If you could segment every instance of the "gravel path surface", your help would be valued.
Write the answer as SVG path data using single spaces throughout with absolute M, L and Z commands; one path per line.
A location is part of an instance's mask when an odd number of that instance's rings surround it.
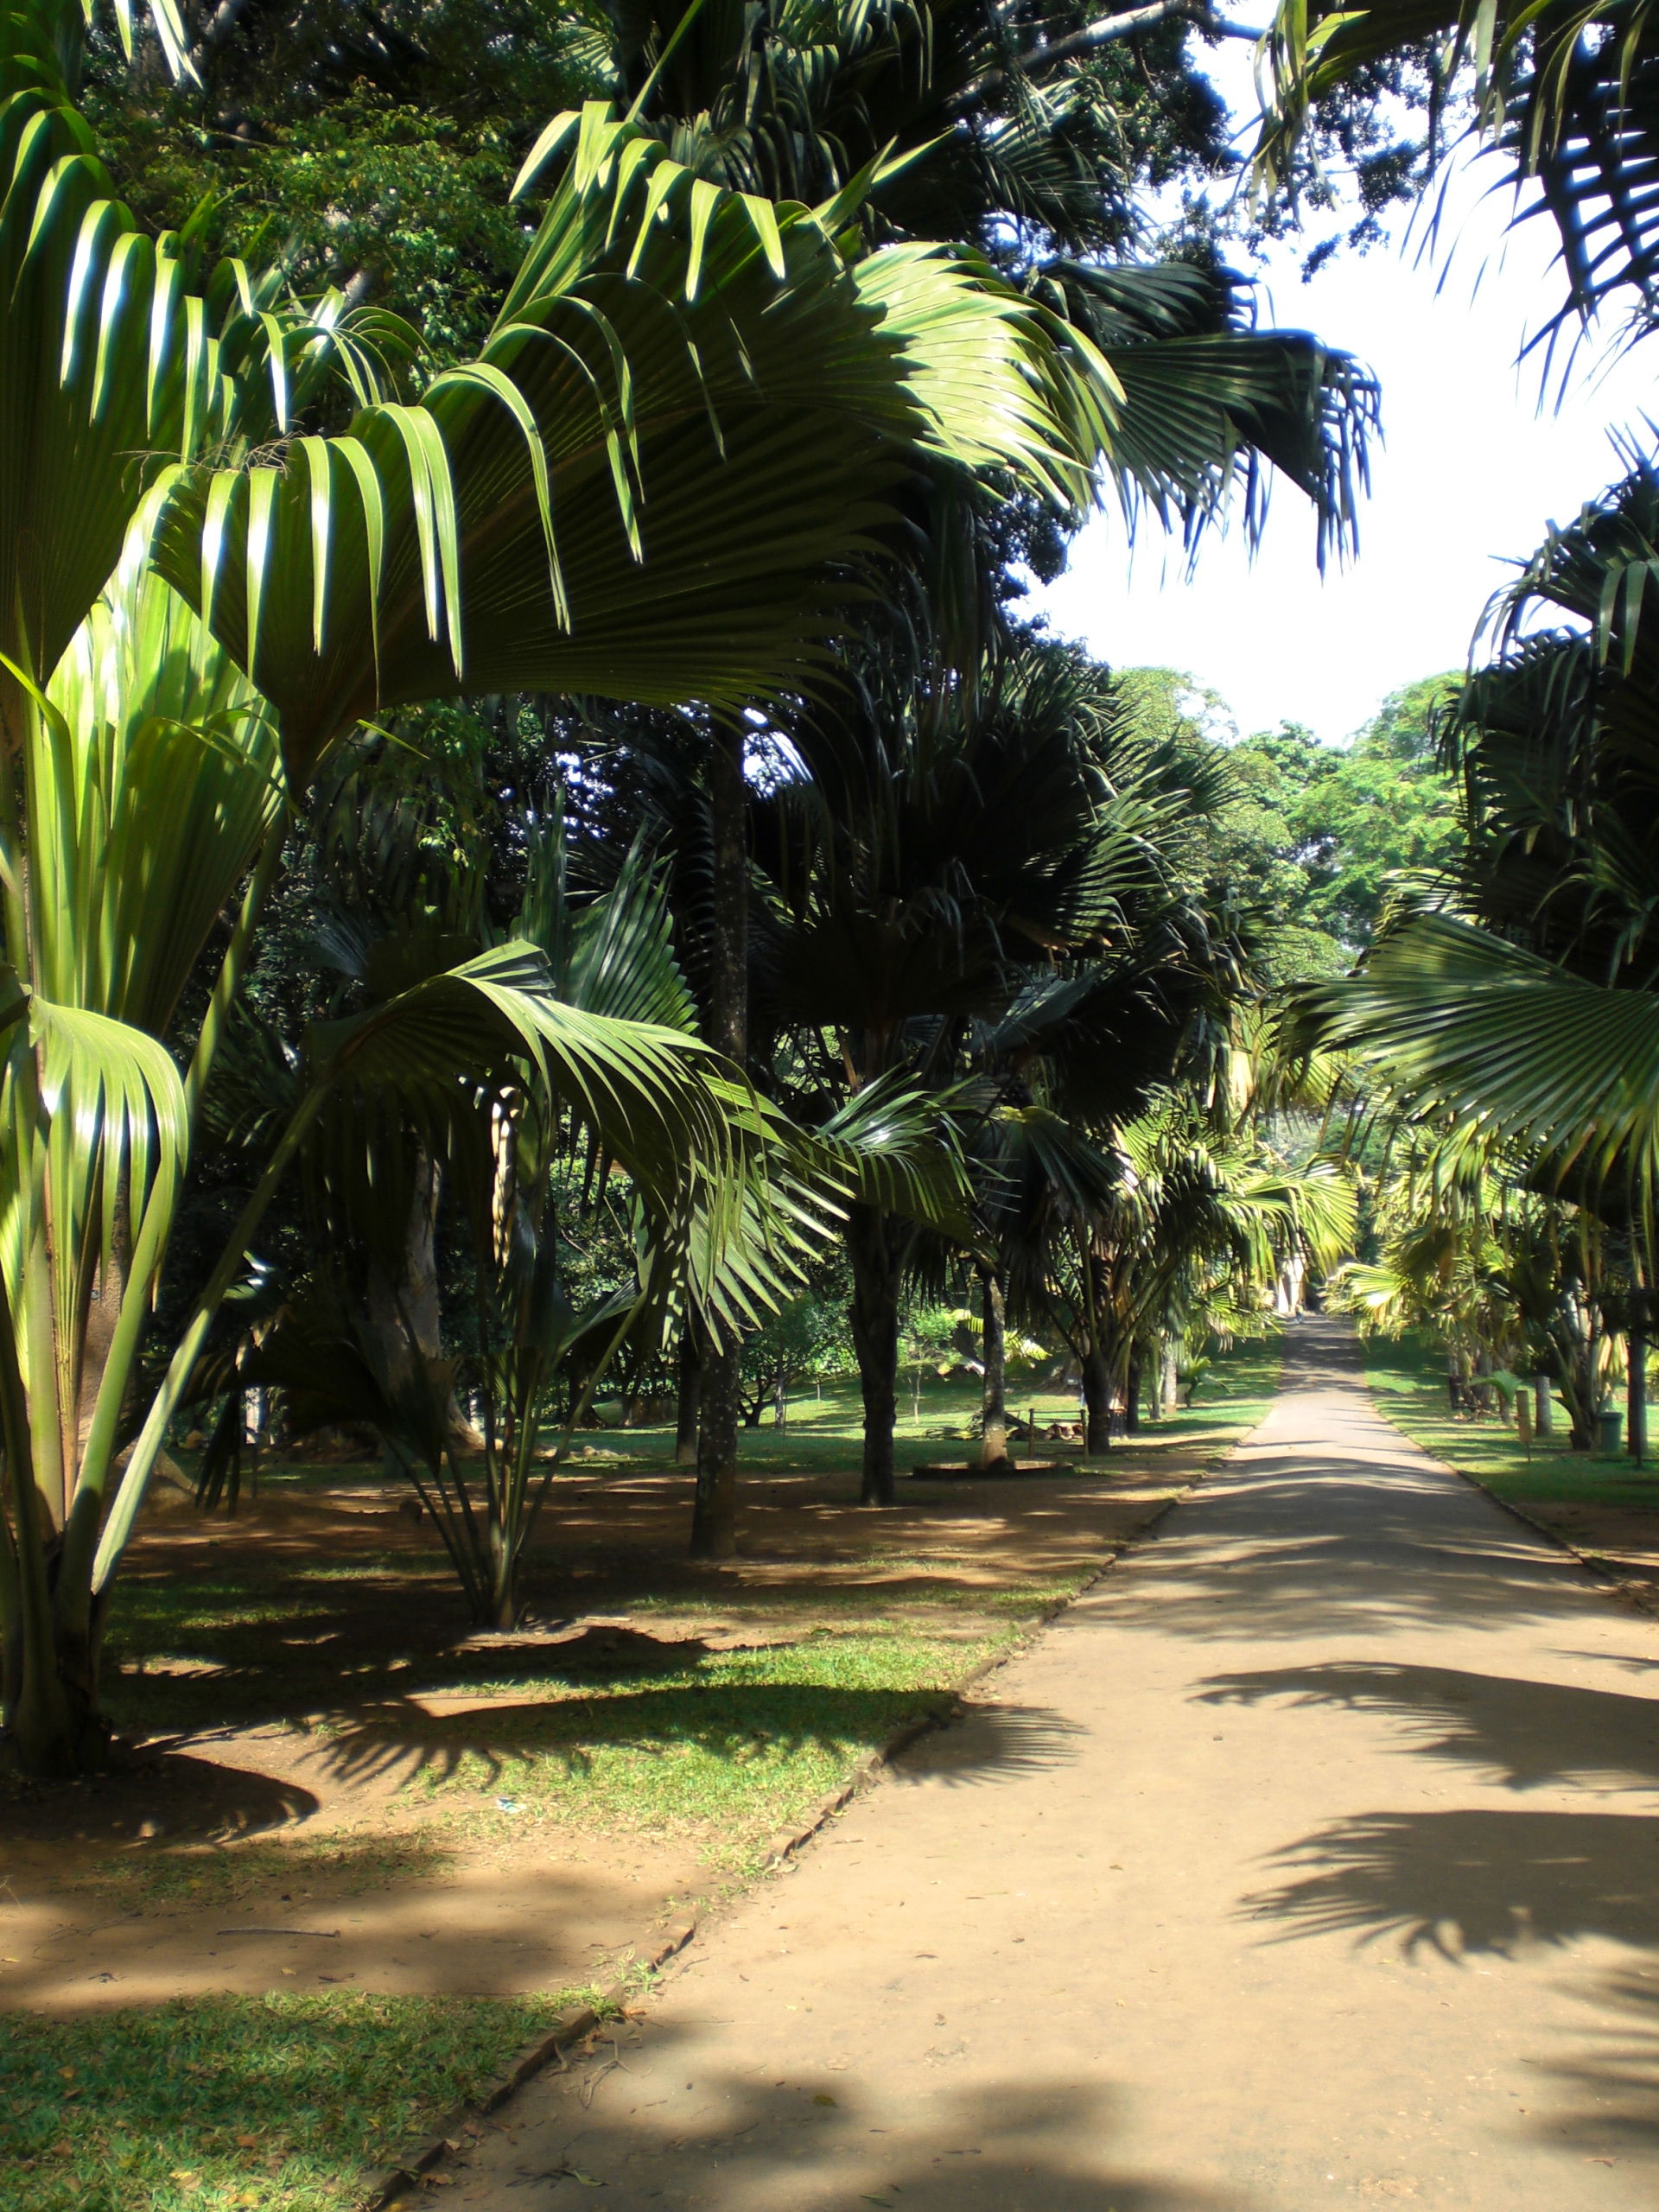
M 704 1931 L 640 2021 L 581 2064 L 531 2084 L 454 2170 L 454 2199 L 504 2212 L 693 2206 L 738 2212 L 1287 2212 L 1379 2201 L 1469 2212 L 1644 2212 L 1659 2203 L 1659 1624 L 1625 1610 L 1573 1562 L 1421 1453 L 1373 1413 L 1342 1325 L 1308 1320 L 1294 1332 L 1280 1400 L 1238 1455 L 1023 1656 L 982 1685 L 968 1718 L 914 1751 L 784 1874 Z

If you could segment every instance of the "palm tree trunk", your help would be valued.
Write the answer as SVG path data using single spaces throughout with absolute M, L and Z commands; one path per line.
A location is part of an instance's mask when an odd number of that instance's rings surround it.
M 692 1325 L 688 1321 L 679 1346 L 675 1463 L 684 1467 L 696 1465 L 702 1379 L 702 1357 Z
M 891 1219 L 874 1207 L 858 1205 L 851 1208 L 847 1234 L 854 1288 L 850 1318 L 863 1403 L 863 1465 L 861 1503 L 891 1506 L 896 1500 L 893 1448 L 899 1356 L 899 1310 L 903 1274 L 902 1249 Z
M 1110 1447 L 1111 1367 L 1106 1356 L 1091 1339 L 1081 1359 L 1081 1383 L 1085 1414 L 1085 1455 L 1093 1456 L 1105 1453 Z
M 979 1271 L 982 1283 L 983 1327 L 982 1436 L 980 1466 L 986 1472 L 1003 1473 L 1012 1470 L 1007 1440 L 1005 1300 L 1002 1285 L 995 1269 L 982 1266 Z
M 1140 1427 L 1141 1397 L 1143 1366 L 1141 1348 L 1137 1344 L 1130 1351 L 1128 1361 L 1125 1392 L 1125 1430 L 1128 1434 L 1138 1434 Z
M 378 1344 L 389 1373 L 408 1373 L 418 1363 L 436 1362 L 442 1355 L 442 1316 L 437 1257 L 436 1228 L 442 1194 L 442 1169 L 430 1153 L 422 1147 L 415 1161 L 410 1207 L 399 1268 L 395 1276 L 378 1256 L 370 1259 L 365 1292 L 365 1318 Z M 451 1392 L 446 1417 L 449 1442 L 456 1449 L 474 1453 L 482 1447 L 483 1435 Z
M 741 725 L 721 719 L 715 726 L 709 765 L 709 793 L 713 843 L 709 994 L 710 1041 L 741 1067 L 747 1052 L 747 826 Z M 707 1346 L 702 1363 L 696 1481 L 690 1549 L 694 1558 L 725 1559 L 736 1554 L 738 1437 L 741 1410 L 739 1345 Z
M 1630 1458 L 1638 1467 L 1643 1465 L 1646 1454 L 1646 1412 L 1645 1366 L 1647 1350 L 1646 1338 L 1640 1330 L 1631 1330 L 1628 1342 L 1627 1407 L 1627 1446 Z

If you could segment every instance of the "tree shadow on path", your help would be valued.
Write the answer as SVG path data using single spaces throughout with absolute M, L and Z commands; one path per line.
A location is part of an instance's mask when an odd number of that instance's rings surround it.
M 1555 2145 L 1564 2139 L 1585 2155 L 1659 2161 L 1659 1967 L 1632 1969 L 1603 1978 L 1580 1993 L 1603 2018 L 1587 2031 L 1580 2055 L 1548 2065 L 1546 2074 L 1576 2094 L 1577 2104 L 1539 2117 L 1538 2132 Z
M 944 2090 L 896 2111 L 836 2068 L 798 2063 L 782 2048 L 766 2069 L 767 2078 L 710 2069 L 700 2030 L 658 2023 L 624 2034 L 563 2076 L 550 2077 L 456 2169 L 458 2202 L 536 2212 L 543 2205 L 601 2202 L 612 2212 L 665 2202 L 705 2204 L 723 2212 L 816 2212 L 868 2203 L 900 2212 L 1254 2212 L 1251 2201 L 1230 2190 L 1173 2183 L 1116 2165 L 1110 2147 L 1122 2124 L 1117 2092 L 1100 2081 L 1056 2081 L 1039 2088 L 1018 2076 Z
M 1275 1855 L 1288 1877 L 1278 1885 L 1245 1898 L 1239 1910 L 1252 1919 L 1285 1922 L 1281 1940 L 1355 1930 L 1367 1942 L 1397 1934 L 1408 1955 L 1427 1949 L 1453 1962 L 1480 1954 L 1511 1958 L 1535 1946 L 1554 1946 L 1595 1936 L 1659 1952 L 1659 1818 L 1632 1815 L 1459 1809 L 1429 1813 L 1376 1812 L 1338 1822 Z
M 1243 1671 L 1213 1678 L 1199 1694 L 1203 1704 L 1254 1706 L 1282 1697 L 1298 1705 L 1376 1713 L 1404 1723 L 1410 1749 L 1424 1757 L 1482 1768 L 1508 1788 L 1524 1789 L 1579 1779 L 1637 1788 L 1659 1783 L 1659 1698 L 1479 1672 L 1418 1665 L 1338 1661 L 1313 1666 Z

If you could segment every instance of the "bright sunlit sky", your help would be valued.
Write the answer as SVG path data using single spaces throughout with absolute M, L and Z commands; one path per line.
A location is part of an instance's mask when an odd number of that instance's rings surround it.
M 1451 180 L 1438 247 L 1420 257 L 1415 235 L 1359 257 L 1343 251 L 1308 284 L 1300 280 L 1299 249 L 1276 249 L 1264 266 L 1261 320 L 1310 330 L 1371 365 L 1380 379 L 1385 442 L 1375 456 L 1357 559 L 1319 577 L 1312 515 L 1300 494 L 1282 481 L 1275 489 L 1263 544 L 1252 561 L 1239 531 L 1205 543 L 1189 582 L 1181 550 L 1152 525 L 1130 550 L 1116 514 L 1099 517 L 1078 537 L 1065 576 L 1033 597 L 1053 626 L 1116 666 L 1173 665 L 1222 696 L 1242 733 L 1295 719 L 1332 742 L 1353 734 L 1388 693 L 1416 677 L 1463 664 L 1483 606 L 1507 575 L 1503 560 L 1530 553 L 1549 518 L 1564 519 L 1620 471 L 1607 432 L 1659 414 L 1659 338 L 1628 354 L 1583 353 L 1561 406 L 1540 408 L 1537 357 L 1516 368 L 1518 348 L 1560 301 L 1560 278 L 1548 270 L 1554 233 L 1541 220 L 1507 231 L 1508 197 L 1487 195 L 1496 163 L 1470 161 Z M 1224 85 L 1240 84 L 1230 56 Z

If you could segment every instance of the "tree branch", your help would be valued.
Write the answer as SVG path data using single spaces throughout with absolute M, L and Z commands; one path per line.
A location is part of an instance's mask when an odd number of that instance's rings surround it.
M 1010 74 L 1024 75 L 1128 37 L 1173 19 L 1183 19 L 1214 36 L 1257 41 L 1266 34 L 1261 29 L 1220 16 L 1203 0 L 1146 0 L 1146 3 L 1101 19 L 1062 38 L 1034 47 L 1013 60 L 1006 68 L 987 73 L 953 97 L 953 105 L 963 104 L 1000 86 Z

